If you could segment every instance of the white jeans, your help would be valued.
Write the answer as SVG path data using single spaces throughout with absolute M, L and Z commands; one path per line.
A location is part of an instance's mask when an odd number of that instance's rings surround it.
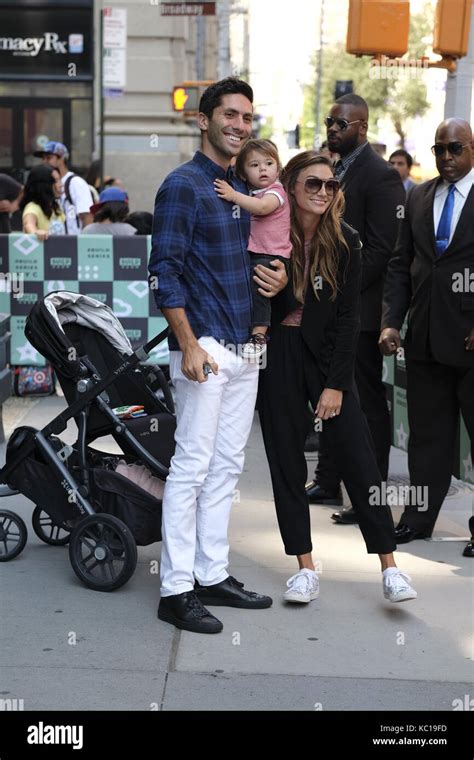
M 164 491 L 163 504 L 161 570 L 161 596 L 168 596 L 192 591 L 195 578 L 204 585 L 219 583 L 229 575 L 227 571 L 229 547 L 227 534 L 231 508 L 237 483 L 243 468 L 245 447 L 252 424 L 258 383 L 258 365 L 245 361 L 210 337 L 201 337 L 198 342 L 218 363 L 219 375 L 210 374 L 204 384 L 188 380 L 181 371 L 182 354 L 179 350 L 170 352 L 170 373 L 176 392 L 177 429 L 175 435 L 176 445 Z

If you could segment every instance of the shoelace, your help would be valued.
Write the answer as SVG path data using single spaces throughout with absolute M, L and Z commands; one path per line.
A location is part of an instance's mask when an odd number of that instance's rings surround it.
M 190 591 L 189 607 L 194 617 L 199 619 L 209 615 L 209 613 L 199 599 L 196 594 Z
M 244 587 L 244 583 L 240 582 L 235 578 L 232 576 L 228 576 L 227 580 L 232 584 L 242 588 Z
M 303 593 L 307 593 L 311 590 L 312 586 L 312 578 L 306 573 L 298 573 L 293 576 L 287 581 L 287 586 L 295 591 L 300 591 Z
M 385 581 L 388 588 L 395 588 L 395 590 L 401 590 L 407 588 L 412 579 L 409 575 L 401 571 L 396 572 L 398 573 L 392 573 L 385 576 Z

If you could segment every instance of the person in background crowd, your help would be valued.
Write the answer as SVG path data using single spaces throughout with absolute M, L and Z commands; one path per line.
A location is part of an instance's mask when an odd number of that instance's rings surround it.
M 117 187 L 110 187 L 101 192 L 99 198 L 99 202 L 90 207 L 91 214 L 94 214 L 94 222 L 84 227 L 81 234 L 93 235 L 102 234 L 110 234 L 116 236 L 128 236 L 135 235 L 137 231 L 135 227 L 125 221 L 129 213 L 128 197 L 125 191 Z
M 35 234 L 39 240 L 46 240 L 49 235 L 65 235 L 65 216 L 59 202 L 62 192 L 62 185 L 60 175 L 58 170 L 46 165 L 32 166 L 25 185 L 23 198 L 20 205 L 22 211 L 23 231 L 28 234 Z
M 399 173 L 403 183 L 406 193 L 417 184 L 410 178 L 410 172 L 413 165 L 413 158 L 405 149 L 399 149 L 390 154 L 389 161 Z
M 23 186 L 9 175 L 0 173 L 0 234 L 7 234 L 11 232 L 10 215 L 18 210 L 19 208 L 23 193 Z
M 340 158 L 339 154 L 330 150 L 328 146 L 328 141 L 326 140 L 321 143 L 320 148 L 318 152 L 322 155 L 326 156 L 331 159 L 333 165 Z
M 281 176 L 291 207 L 291 237 L 290 282 L 272 303 L 271 337 L 267 349 L 267 367 L 260 372 L 258 404 L 266 453 L 269 463 L 277 516 L 286 554 L 296 556 L 300 570 L 288 580 L 284 600 L 293 603 L 307 603 L 319 596 L 319 580 L 313 563 L 309 503 L 305 488 L 307 469 L 304 453 L 308 401 L 312 404 L 316 418 L 322 421 L 326 442 L 347 488 L 369 553 L 380 555 L 383 596 L 393 603 L 417 598 L 417 592 L 409 585 L 410 577 L 397 569 L 393 555 L 396 547 L 392 515 L 387 504 L 371 502 L 371 492 L 381 493 L 381 480 L 366 418 L 361 410 L 354 381 L 355 350 L 360 324 L 361 245 L 358 233 L 342 220 L 344 200 L 339 181 L 334 178 L 330 159 L 308 150 L 293 157 L 285 167 Z
M 408 327 L 404 343 L 406 365 L 408 422 L 410 431 L 408 443 L 408 462 L 411 486 L 426 488 L 428 503 L 406 505 L 396 530 L 397 544 L 431 536 L 440 510 L 450 487 L 459 416 L 463 417 L 471 443 L 471 456 L 474 461 L 474 294 L 472 290 L 472 273 L 467 283 L 464 277 L 473 271 L 474 231 L 474 170 L 472 166 L 474 143 L 470 125 L 461 118 L 449 118 L 438 126 L 433 147 L 439 176 L 412 189 L 409 194 L 394 257 L 390 261 L 386 277 L 380 348 L 385 355 L 393 355 L 401 347 L 400 330 L 408 314 Z
M 51 140 L 40 150 L 33 152 L 35 156 L 42 158 L 44 163 L 59 170 L 63 188 L 61 202 L 66 218 L 66 235 L 78 235 L 81 229 L 92 221 L 89 209 L 94 198 L 86 181 L 81 177 L 68 169 L 69 151 L 65 145 Z
M 345 199 L 344 220 L 358 231 L 362 244 L 361 313 L 361 328 L 356 350 L 355 379 L 362 409 L 367 418 L 382 479 L 387 480 L 391 439 L 390 418 L 382 376 L 383 370 L 383 358 L 378 349 L 384 276 L 396 242 L 399 223 L 405 199 L 405 193 L 399 173 L 375 152 L 367 141 L 368 119 L 368 105 L 359 95 L 349 94 L 341 97 L 334 104 L 325 120 L 329 149 L 340 154 L 340 159 L 334 165 L 335 177 L 340 179 Z M 309 501 L 316 503 L 341 504 L 340 477 L 332 457 L 327 454 L 323 430 L 315 479 L 307 487 Z M 332 517 L 338 524 L 357 523 L 357 513 L 351 508 L 335 512 Z
M 125 221 L 136 229 L 138 235 L 152 235 L 153 216 L 150 212 L 140 211 L 136 211 L 138 212 L 133 212 L 128 215 Z
M 120 179 L 108 176 L 104 177 L 103 185 L 101 188 L 101 175 L 100 160 L 93 160 L 90 165 L 86 175 L 85 180 L 93 190 L 95 202 L 98 202 L 100 191 L 110 186 L 117 186 L 124 190 L 124 185 Z

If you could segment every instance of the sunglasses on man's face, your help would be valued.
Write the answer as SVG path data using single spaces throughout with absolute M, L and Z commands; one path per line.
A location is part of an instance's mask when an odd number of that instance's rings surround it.
M 432 153 L 437 157 L 443 156 L 446 150 L 452 155 L 458 156 L 462 154 L 463 150 L 470 145 L 470 143 L 464 144 L 458 141 L 453 141 L 448 143 L 435 143 L 431 148 Z
M 318 193 L 324 185 L 327 195 L 333 196 L 339 190 L 340 184 L 338 180 L 333 178 L 323 180 L 317 177 L 308 177 L 304 180 L 297 180 L 295 181 L 304 183 L 304 190 L 309 194 Z
M 351 125 L 363 121 L 362 119 L 358 119 L 350 122 L 345 119 L 341 118 L 335 118 L 331 116 L 327 116 L 324 121 L 325 125 L 329 128 L 335 124 L 336 124 L 341 132 L 345 130 Z

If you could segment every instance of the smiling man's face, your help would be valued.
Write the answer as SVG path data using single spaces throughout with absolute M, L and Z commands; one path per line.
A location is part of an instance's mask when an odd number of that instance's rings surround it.
M 240 94 L 229 94 L 222 97 L 221 105 L 215 108 L 210 119 L 204 113 L 199 113 L 199 124 L 203 137 L 203 152 L 213 161 L 224 168 L 228 166 L 232 158 L 237 156 L 245 142 L 250 138 L 252 130 L 253 112 L 252 104 L 246 97 Z

